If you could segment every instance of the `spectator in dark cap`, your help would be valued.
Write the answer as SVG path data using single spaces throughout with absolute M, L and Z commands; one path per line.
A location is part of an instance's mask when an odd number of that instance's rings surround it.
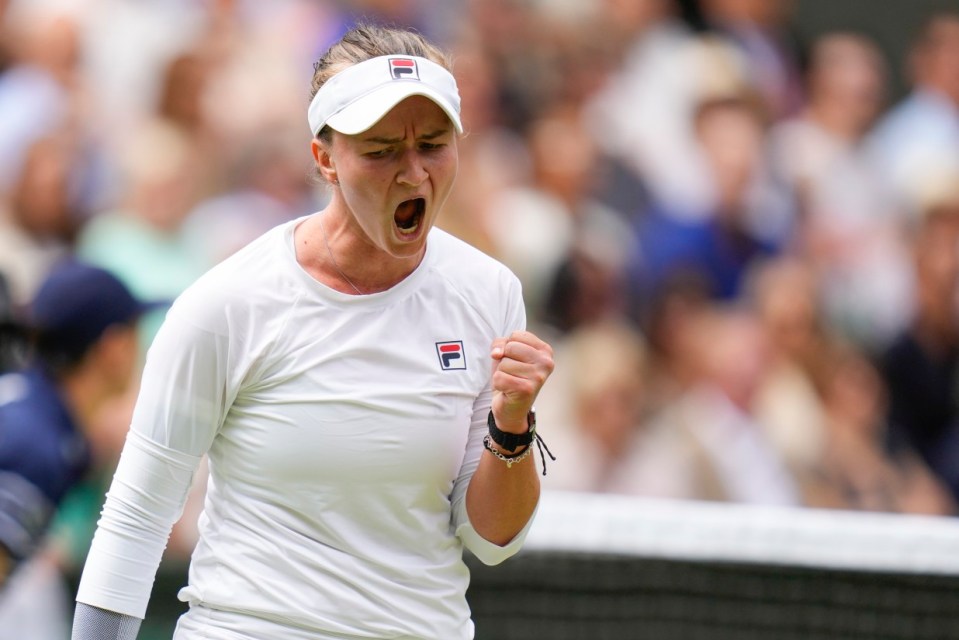
M 0 273 L 0 374 L 4 373 L 19 367 L 22 355 L 23 335 L 22 327 L 15 321 L 14 312 L 14 305 L 7 281 L 2 273 Z
M 67 262 L 54 269 L 38 291 L 25 316 L 34 350 L 25 369 L 0 376 L 0 586 L 16 563 L 28 557 L 39 542 L 54 511 L 66 492 L 85 475 L 93 461 L 88 433 L 103 405 L 125 392 L 132 378 L 138 355 L 136 321 L 150 305 L 136 300 L 122 283 L 107 271 L 76 262 Z

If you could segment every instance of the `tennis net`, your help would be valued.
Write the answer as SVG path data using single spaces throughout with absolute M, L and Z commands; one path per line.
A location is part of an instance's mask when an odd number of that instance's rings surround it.
M 656 501 L 619 496 L 545 493 L 523 552 L 502 565 L 490 569 L 469 558 L 473 575 L 469 595 L 478 640 L 606 640 L 694 640 L 905 639 L 914 640 L 959 638 L 959 519 Z

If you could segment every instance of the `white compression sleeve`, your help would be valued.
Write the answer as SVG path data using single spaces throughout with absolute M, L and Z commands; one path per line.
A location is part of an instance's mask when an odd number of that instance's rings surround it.
M 135 640 L 139 630 L 142 620 L 138 618 L 90 606 L 79 602 L 76 608 L 72 631 L 71 640 Z
M 130 431 L 85 565 L 76 601 L 137 618 L 143 618 L 158 567 L 173 524 L 181 513 L 195 471 L 201 458 L 170 449 Z

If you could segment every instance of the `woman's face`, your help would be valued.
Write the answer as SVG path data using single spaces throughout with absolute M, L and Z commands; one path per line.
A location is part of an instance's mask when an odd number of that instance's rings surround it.
M 444 111 L 428 98 L 414 96 L 403 100 L 372 128 L 357 135 L 347 135 L 334 132 L 331 145 L 322 144 L 326 151 L 320 150 L 318 156 L 321 171 L 329 179 L 339 182 L 339 193 L 333 197 L 340 198 L 364 237 L 376 248 L 396 258 L 414 257 L 424 251 L 426 238 L 451 190 L 458 167 L 456 130 Z

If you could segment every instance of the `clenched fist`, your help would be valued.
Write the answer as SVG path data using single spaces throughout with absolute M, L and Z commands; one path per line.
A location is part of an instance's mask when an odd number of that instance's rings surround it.
M 550 345 L 529 331 L 516 331 L 508 337 L 494 339 L 490 354 L 494 362 L 492 376 L 492 412 L 498 428 L 503 431 L 513 433 L 524 433 L 528 430 L 527 415 L 537 395 L 554 368 L 553 351 Z

